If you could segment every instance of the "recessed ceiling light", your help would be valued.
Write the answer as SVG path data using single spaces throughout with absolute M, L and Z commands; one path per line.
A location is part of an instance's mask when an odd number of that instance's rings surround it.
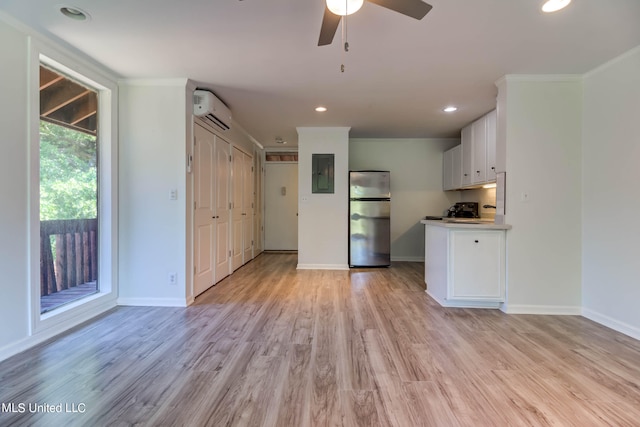
M 447 112 L 453 112 L 457 111 L 457 107 L 453 106 L 448 106 L 442 111 Z
M 572 1 L 570 0 L 548 0 L 543 4 L 542 9 L 542 11 L 548 13 L 555 12 L 564 8 Z
M 323 106 L 319 106 L 315 108 L 315 111 L 318 112 L 326 112 L 327 110 L 327 108 Z
M 90 15 L 86 12 L 81 9 L 76 7 L 65 6 L 60 7 L 60 12 L 68 18 L 80 21 L 85 21 L 90 19 Z

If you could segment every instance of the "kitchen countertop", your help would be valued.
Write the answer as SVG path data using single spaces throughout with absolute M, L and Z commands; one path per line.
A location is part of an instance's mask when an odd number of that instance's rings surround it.
M 468 218 L 468 219 L 463 218 L 436 220 L 421 220 L 420 222 L 425 225 L 436 226 L 447 228 L 477 229 L 507 230 L 512 228 L 511 225 L 505 224 L 495 224 L 493 220 L 488 220 Z

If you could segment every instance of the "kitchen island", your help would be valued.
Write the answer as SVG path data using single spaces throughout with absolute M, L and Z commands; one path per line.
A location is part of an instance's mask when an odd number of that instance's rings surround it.
M 446 219 L 444 220 L 422 220 L 421 223 L 425 225 L 425 276 L 426 292 L 440 304 L 446 307 L 494 308 L 499 308 L 505 298 L 505 272 L 506 232 L 512 226 L 475 219 L 462 219 L 456 220 Z

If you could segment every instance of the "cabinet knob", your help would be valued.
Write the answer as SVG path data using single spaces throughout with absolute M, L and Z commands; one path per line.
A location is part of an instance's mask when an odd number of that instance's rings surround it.
M 475 243 L 479 243 L 479 240 L 474 240 Z
M 491 167 L 492 170 L 495 170 L 495 167 Z
M 465 173 L 464 176 L 468 176 L 469 175 Z
M 479 170 L 475 172 L 479 174 L 481 172 Z

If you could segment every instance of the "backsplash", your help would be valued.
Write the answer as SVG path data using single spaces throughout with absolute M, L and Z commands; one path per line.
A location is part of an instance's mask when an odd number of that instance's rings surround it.
M 488 189 L 481 188 L 477 189 L 464 190 L 460 192 L 461 197 L 460 201 L 465 202 L 478 202 L 479 206 L 479 213 L 481 218 L 494 219 L 496 210 L 492 208 L 484 208 L 483 205 L 490 205 L 495 206 L 496 202 L 496 188 L 490 188 Z

